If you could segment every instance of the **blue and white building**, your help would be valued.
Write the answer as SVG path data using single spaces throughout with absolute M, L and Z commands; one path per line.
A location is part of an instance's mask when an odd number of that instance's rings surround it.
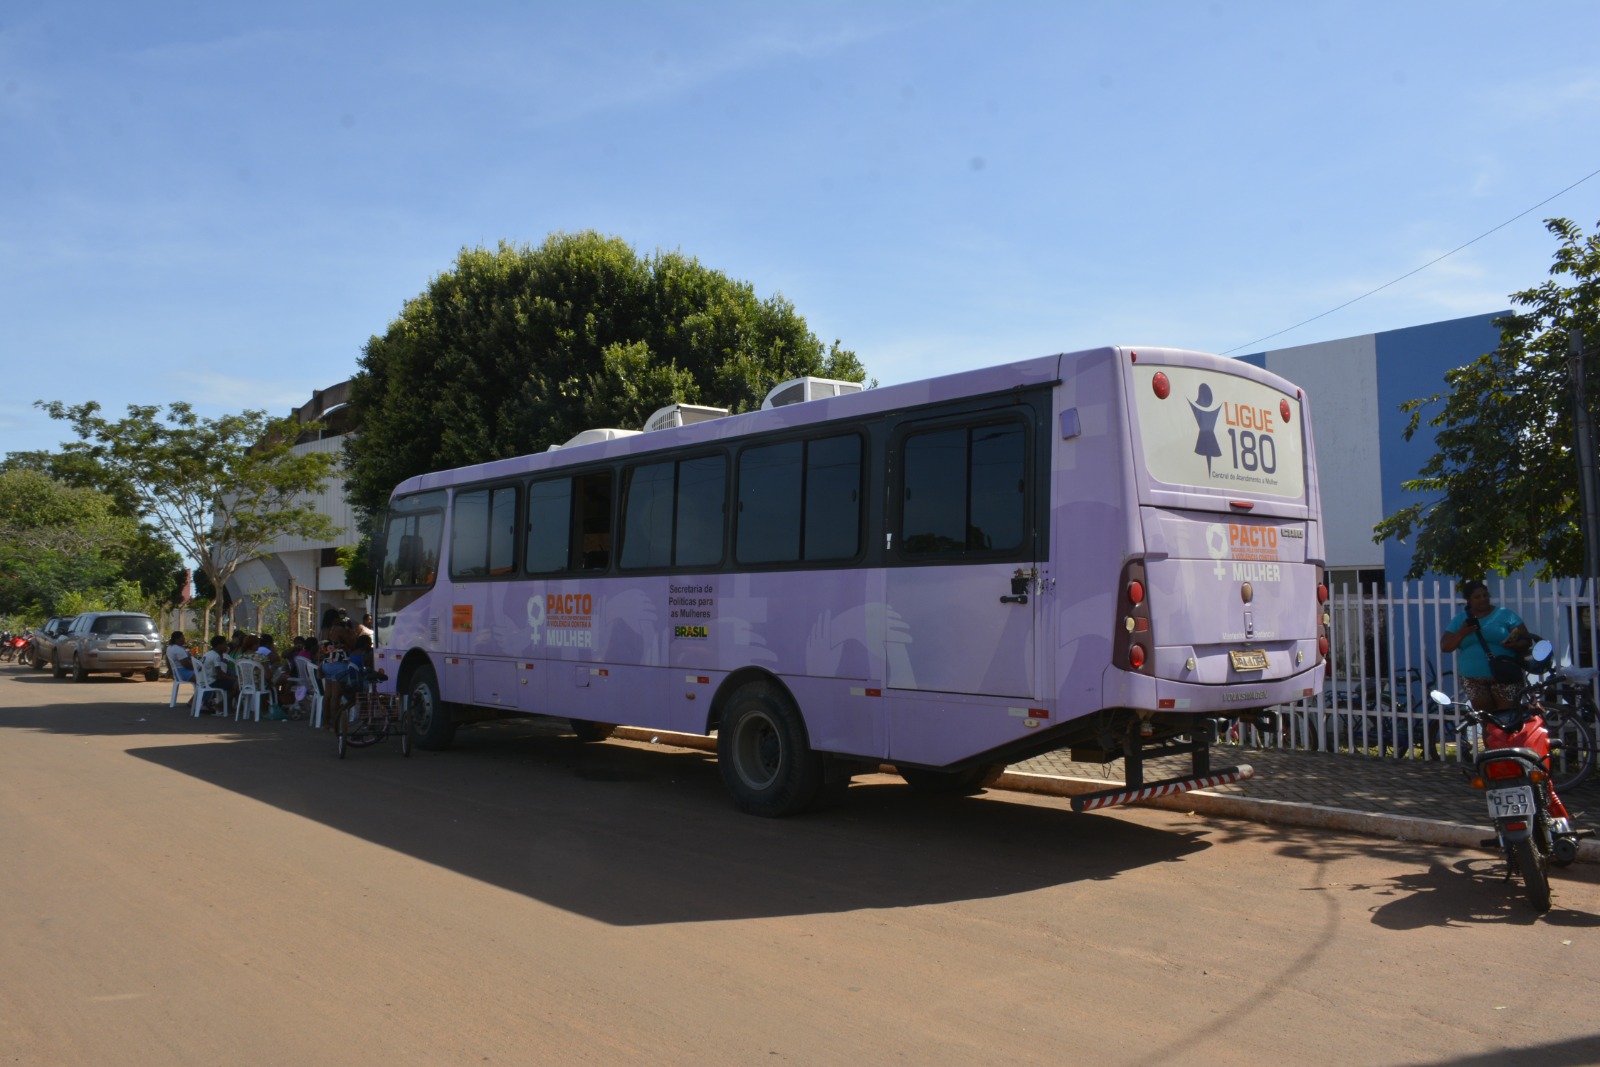
M 1510 313 L 1509 309 L 1452 320 L 1248 355 L 1240 358 L 1281 375 L 1305 389 L 1310 399 L 1319 469 L 1330 582 L 1333 586 L 1402 580 L 1412 563 L 1412 546 L 1391 540 L 1375 544 L 1371 530 L 1378 521 L 1418 499 L 1400 487 L 1416 475 L 1434 451 L 1432 429 L 1424 423 L 1409 443 L 1403 433 L 1409 417 L 1400 410 L 1401 403 L 1446 390 L 1445 374 L 1497 348 L 1501 336 L 1493 320 Z M 1438 575 L 1453 582 L 1462 576 Z

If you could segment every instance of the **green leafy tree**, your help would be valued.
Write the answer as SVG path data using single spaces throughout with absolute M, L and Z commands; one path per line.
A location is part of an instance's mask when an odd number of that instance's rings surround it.
M 1495 322 L 1502 334 L 1498 348 L 1445 375 L 1448 389 L 1401 405 L 1411 418 L 1404 435 L 1409 441 L 1425 422 L 1435 430 L 1435 452 L 1404 489 L 1427 496 L 1387 517 L 1374 528 L 1375 540 L 1416 536 L 1410 578 L 1431 572 L 1469 576 L 1512 573 L 1532 564 L 1541 578 L 1578 575 L 1582 570 L 1583 550 L 1572 392 L 1568 369 L 1569 335 L 1575 330 L 1586 339 L 1585 375 L 1589 383 L 1600 384 L 1600 355 L 1593 341 L 1600 321 L 1600 235 L 1587 237 L 1567 219 L 1549 219 L 1545 226 L 1560 242 L 1546 283 L 1510 296 L 1518 311 Z
M 80 440 L 63 445 L 63 452 L 94 461 L 131 494 L 146 522 L 189 558 L 198 561 L 212 588 L 221 590 L 243 562 L 260 556 L 269 542 L 284 535 L 327 541 L 340 532 L 331 519 L 316 510 L 310 498 L 324 487 L 336 457 L 324 453 L 295 451 L 294 442 L 309 427 L 255 410 L 208 420 L 195 414 L 189 404 L 173 403 L 163 416 L 158 407 L 129 405 L 127 418 L 114 421 L 103 418 L 95 401 L 75 406 L 42 401 L 37 404 L 52 417 L 69 422 Z
M 0 463 L 0 471 L 31 471 L 40 473 L 63 485 L 107 494 L 115 501 L 117 512 L 131 519 L 141 520 L 140 506 L 130 487 L 87 455 L 44 451 L 10 452 Z M 181 559 L 156 531 L 140 522 L 133 543 L 122 555 L 122 578 L 137 583 L 144 592 L 159 603 L 175 598 L 181 579 Z
M 866 376 L 854 353 L 819 342 L 790 303 L 779 296 L 758 299 L 752 288 L 675 251 L 641 257 L 621 239 L 583 232 L 553 235 L 537 248 L 507 245 L 461 251 L 454 266 L 408 303 L 384 335 L 368 340 L 351 393 L 357 431 L 346 445 L 347 496 L 369 519 L 381 513 L 395 484 L 415 474 L 542 450 L 592 427 L 638 428 L 654 409 L 673 402 L 701 403 L 743 411 L 756 407 L 774 384 L 805 374 L 860 381 Z
M 137 521 L 121 513 L 114 498 L 94 490 L 66 485 L 35 469 L 17 468 L 0 472 L 0 611 L 39 614 L 55 612 L 67 594 L 102 596 L 117 581 L 129 559 L 138 551 L 143 539 Z

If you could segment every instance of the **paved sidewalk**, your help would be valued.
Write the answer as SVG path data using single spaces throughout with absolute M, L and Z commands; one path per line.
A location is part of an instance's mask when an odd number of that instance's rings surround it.
M 1255 769 L 1255 778 L 1208 789 L 1210 794 L 1322 806 L 1385 815 L 1397 815 L 1488 827 L 1483 794 L 1467 785 L 1455 763 L 1386 759 L 1280 749 L 1215 747 L 1211 759 L 1213 770 L 1246 763 Z M 1016 772 L 1122 783 L 1124 766 L 1120 760 L 1109 765 L 1073 762 L 1065 749 L 1011 767 Z M 1146 762 L 1146 782 L 1190 774 L 1189 756 L 1175 756 Z
M 1483 793 L 1468 786 L 1455 763 L 1385 759 L 1314 752 L 1217 746 L 1212 750 L 1212 770 L 1248 763 L 1256 773 L 1249 780 L 1150 801 L 1151 806 L 1286 824 L 1325 827 L 1472 848 L 1492 833 Z M 1077 763 L 1063 750 L 1014 765 L 998 786 L 1062 796 L 1119 786 L 1124 779 L 1121 760 L 1108 765 Z M 1600 816 L 1600 779 L 1593 778 L 1562 796 L 1580 826 L 1595 827 Z M 1190 774 L 1189 756 L 1146 761 L 1146 783 Z M 1600 843 L 1592 839 L 1582 843 L 1579 859 L 1600 863 Z

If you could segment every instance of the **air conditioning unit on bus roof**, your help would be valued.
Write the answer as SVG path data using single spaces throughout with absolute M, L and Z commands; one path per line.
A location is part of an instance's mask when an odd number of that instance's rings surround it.
M 858 392 L 865 388 L 862 383 L 807 376 L 787 381 L 776 386 L 768 393 L 762 405 L 763 410 L 786 405 Z
M 559 450 L 565 448 L 620 439 L 637 435 L 641 431 L 606 428 L 604 429 L 590 429 L 582 431 L 563 443 L 547 446 L 546 452 Z
M 689 425 L 727 416 L 730 410 L 722 408 L 685 404 L 672 404 L 663 407 L 654 412 L 646 421 L 643 428 L 644 432 Z

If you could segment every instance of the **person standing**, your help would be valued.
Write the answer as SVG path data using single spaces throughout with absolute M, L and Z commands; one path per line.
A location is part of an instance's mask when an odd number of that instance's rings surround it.
M 1491 659 L 1500 655 L 1519 655 L 1527 651 L 1531 641 L 1525 622 L 1511 609 L 1494 606 L 1485 583 L 1476 579 L 1462 582 L 1461 591 L 1468 603 L 1450 621 L 1439 643 L 1443 653 L 1456 653 L 1459 672 L 1468 699 L 1479 711 L 1493 711 L 1511 706 L 1515 700 L 1519 686 L 1513 682 L 1495 681 Z

